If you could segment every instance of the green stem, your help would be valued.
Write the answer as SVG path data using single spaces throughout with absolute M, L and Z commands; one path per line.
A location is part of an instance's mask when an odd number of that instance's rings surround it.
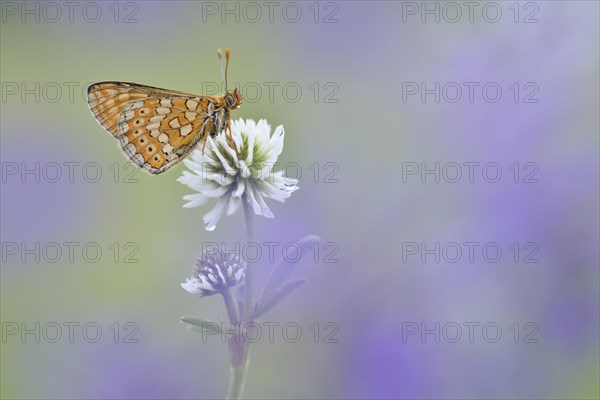
M 244 344 L 235 342 L 235 337 L 230 337 L 228 340 L 228 345 L 230 350 L 231 372 L 230 384 L 228 392 L 227 399 L 240 399 L 243 390 L 245 374 L 244 355 Z M 230 321 L 231 328 L 234 328 L 239 325 L 238 310 L 229 287 L 222 293 Z
M 231 357 L 231 376 L 229 389 L 227 399 L 241 399 L 245 380 L 246 373 L 249 362 L 250 343 L 243 341 L 236 343 L 233 337 L 229 341 Z M 243 325 L 246 326 L 252 322 L 254 309 L 253 290 L 253 267 L 248 263 L 246 267 L 244 285 L 245 296 L 242 321 Z M 254 215 L 245 193 L 242 197 L 247 235 L 248 244 L 254 241 Z M 227 292 L 224 296 L 227 309 L 231 319 L 233 312 L 228 310 L 235 310 L 235 322 L 239 322 L 237 315 L 237 308 L 234 303 L 230 292 Z
M 235 302 L 232 295 L 231 290 L 228 286 L 222 293 L 231 325 L 235 325 L 239 321 L 238 316 L 238 310 Z
M 232 400 L 237 400 L 242 398 L 242 394 L 244 386 L 246 367 L 248 362 L 246 362 L 238 366 L 231 366 L 231 377 L 229 389 L 227 399 Z
M 243 321 L 247 324 L 251 322 L 252 318 L 252 313 L 254 312 L 253 295 L 253 266 L 249 263 L 247 263 L 245 274 L 245 291 L 244 312 Z M 245 193 L 242 196 L 242 201 L 244 209 L 245 220 L 246 224 L 247 238 L 248 243 L 252 243 L 254 240 L 254 215 Z

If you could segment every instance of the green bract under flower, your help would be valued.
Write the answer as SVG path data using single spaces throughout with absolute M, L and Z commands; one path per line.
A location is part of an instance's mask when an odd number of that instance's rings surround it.
M 212 199 L 218 199 L 213 209 L 204 216 L 205 228 L 210 231 L 215 229 L 216 225 L 224 213 L 233 214 L 241 204 L 242 194 L 246 198 L 255 214 L 273 218 L 273 214 L 265 202 L 266 197 L 282 202 L 298 189 L 298 180 L 285 177 L 282 171 L 274 172 L 273 168 L 283 148 L 284 134 L 283 126 L 278 126 L 272 136 L 270 126 L 264 119 L 256 123 L 250 119 L 245 121 L 240 119 L 231 123 L 233 140 L 238 151 L 233 148 L 228 137 L 230 133 L 222 132 L 214 138 L 208 137 L 204 155 L 199 145 L 184 162 L 189 171 L 184 171 L 178 181 L 198 192 L 184 196 L 184 200 L 189 201 L 183 206 L 187 208 L 202 206 Z

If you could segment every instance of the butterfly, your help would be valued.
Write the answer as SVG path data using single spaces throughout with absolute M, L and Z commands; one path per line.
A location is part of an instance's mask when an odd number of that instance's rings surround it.
M 216 135 L 225 129 L 229 131 L 229 137 L 234 149 L 236 148 L 232 138 L 230 118 L 231 111 L 240 107 L 243 100 L 238 88 L 221 96 L 204 96 L 127 82 L 99 82 L 89 86 L 87 96 L 88 104 L 92 113 L 101 126 L 116 138 L 127 158 L 137 166 L 152 174 L 160 174 L 183 160 L 201 140 L 203 154 L 208 136 Z M 224 69 L 222 53 L 220 48 L 217 52 L 221 62 L 221 73 L 227 89 L 227 75 L 230 53 L 228 47 L 225 51 L 226 60 Z

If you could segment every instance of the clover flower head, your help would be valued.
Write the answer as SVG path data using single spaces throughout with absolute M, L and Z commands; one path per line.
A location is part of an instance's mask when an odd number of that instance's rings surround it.
M 181 284 L 182 288 L 192 294 L 196 294 L 202 296 L 208 296 L 224 292 L 225 290 L 238 284 L 244 279 L 246 265 L 245 261 L 241 260 L 237 255 L 220 251 L 215 253 L 206 251 L 197 260 L 193 273 L 191 278 L 187 278 L 185 283 Z
M 274 172 L 273 168 L 283 148 L 284 134 L 283 126 L 279 125 L 271 136 L 271 126 L 264 119 L 257 123 L 252 119 L 244 120 L 231 121 L 232 137 L 236 148 L 232 147 L 228 132 L 223 131 L 214 138 L 208 137 L 204 155 L 199 145 L 184 162 L 189 170 L 185 170 L 178 181 L 196 192 L 183 197 L 187 202 L 184 207 L 189 208 L 201 206 L 213 199 L 218 199 L 216 205 L 203 218 L 206 230 L 212 231 L 224 213 L 231 216 L 239 207 L 244 197 L 255 214 L 270 218 L 274 217 L 265 201 L 266 197 L 283 203 L 297 188 L 298 180 L 283 176 L 283 171 Z

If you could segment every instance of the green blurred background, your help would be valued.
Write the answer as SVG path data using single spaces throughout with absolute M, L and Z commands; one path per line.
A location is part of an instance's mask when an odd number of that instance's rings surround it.
M 300 189 L 284 204 L 270 204 L 276 219 L 257 219 L 257 241 L 287 244 L 314 232 L 322 238 L 319 256 L 305 259 L 294 273 L 311 281 L 262 320 L 300 325 L 303 336 L 294 344 L 276 328 L 273 344 L 263 337 L 254 347 L 245 393 L 251 398 L 599 398 L 599 241 L 598 1 L 475 2 L 471 20 L 465 3 L 369 1 L 303 2 L 199 2 L 189 1 L 83 2 L 55 2 L 2 2 L 1 47 L 1 101 L 2 225 L 0 397 L 8 399 L 96 398 L 218 398 L 224 396 L 229 378 L 227 347 L 217 337 L 203 338 L 178 323 L 180 315 L 195 315 L 218 321 L 226 316 L 220 298 L 197 299 L 180 289 L 204 244 L 245 242 L 242 213 L 224 218 L 213 233 L 204 231 L 202 217 L 211 208 L 183 209 L 182 196 L 191 192 L 176 181 L 184 166 L 157 177 L 133 172 L 115 142 L 93 119 L 83 95 L 88 84 L 105 80 L 128 81 L 200 94 L 221 84 L 215 49 L 231 47 L 230 82 L 239 85 L 246 101 L 233 117 L 267 119 L 273 127 L 283 124 L 287 135 L 280 161 L 294 177 L 300 171 Z M 493 263 L 478 254 L 473 261 L 426 254 L 426 249 L 463 242 L 498 243 L 504 255 Z M 455 184 L 449 175 L 420 175 L 422 168 L 496 162 L 504 175 L 492 184 L 478 172 L 471 183 L 464 174 Z M 406 89 L 424 82 L 429 89 L 451 83 L 445 95 L 408 95 Z M 487 101 L 478 89 L 491 81 L 504 90 L 498 102 Z M 96 263 L 85 259 L 81 251 L 85 244 L 103 250 Z M 473 101 L 468 101 L 465 82 L 478 82 Z M 461 100 L 451 102 L 456 84 L 464 89 Z M 260 280 L 267 276 L 269 263 L 261 259 Z M 40 243 L 39 261 L 26 252 Z M 65 243 L 78 242 L 71 261 Z M 478 327 L 470 341 L 466 322 Z M 496 325 L 503 329 L 497 341 L 491 340 Z M 414 256 L 406 251 L 416 242 L 420 251 Z M 415 176 L 406 173 L 415 165 L 421 169 Z M 524 180 L 534 169 L 537 182 Z M 57 324 L 63 334 L 53 344 Z M 494 324 L 487 337 L 480 328 Z M 454 342 L 456 324 L 463 334 Z M 533 250 L 535 263 L 524 262 Z M 97 325 L 103 334 L 93 342 Z M 56 242 L 63 254 L 54 256 Z M 516 81 L 520 97 L 514 99 Z

